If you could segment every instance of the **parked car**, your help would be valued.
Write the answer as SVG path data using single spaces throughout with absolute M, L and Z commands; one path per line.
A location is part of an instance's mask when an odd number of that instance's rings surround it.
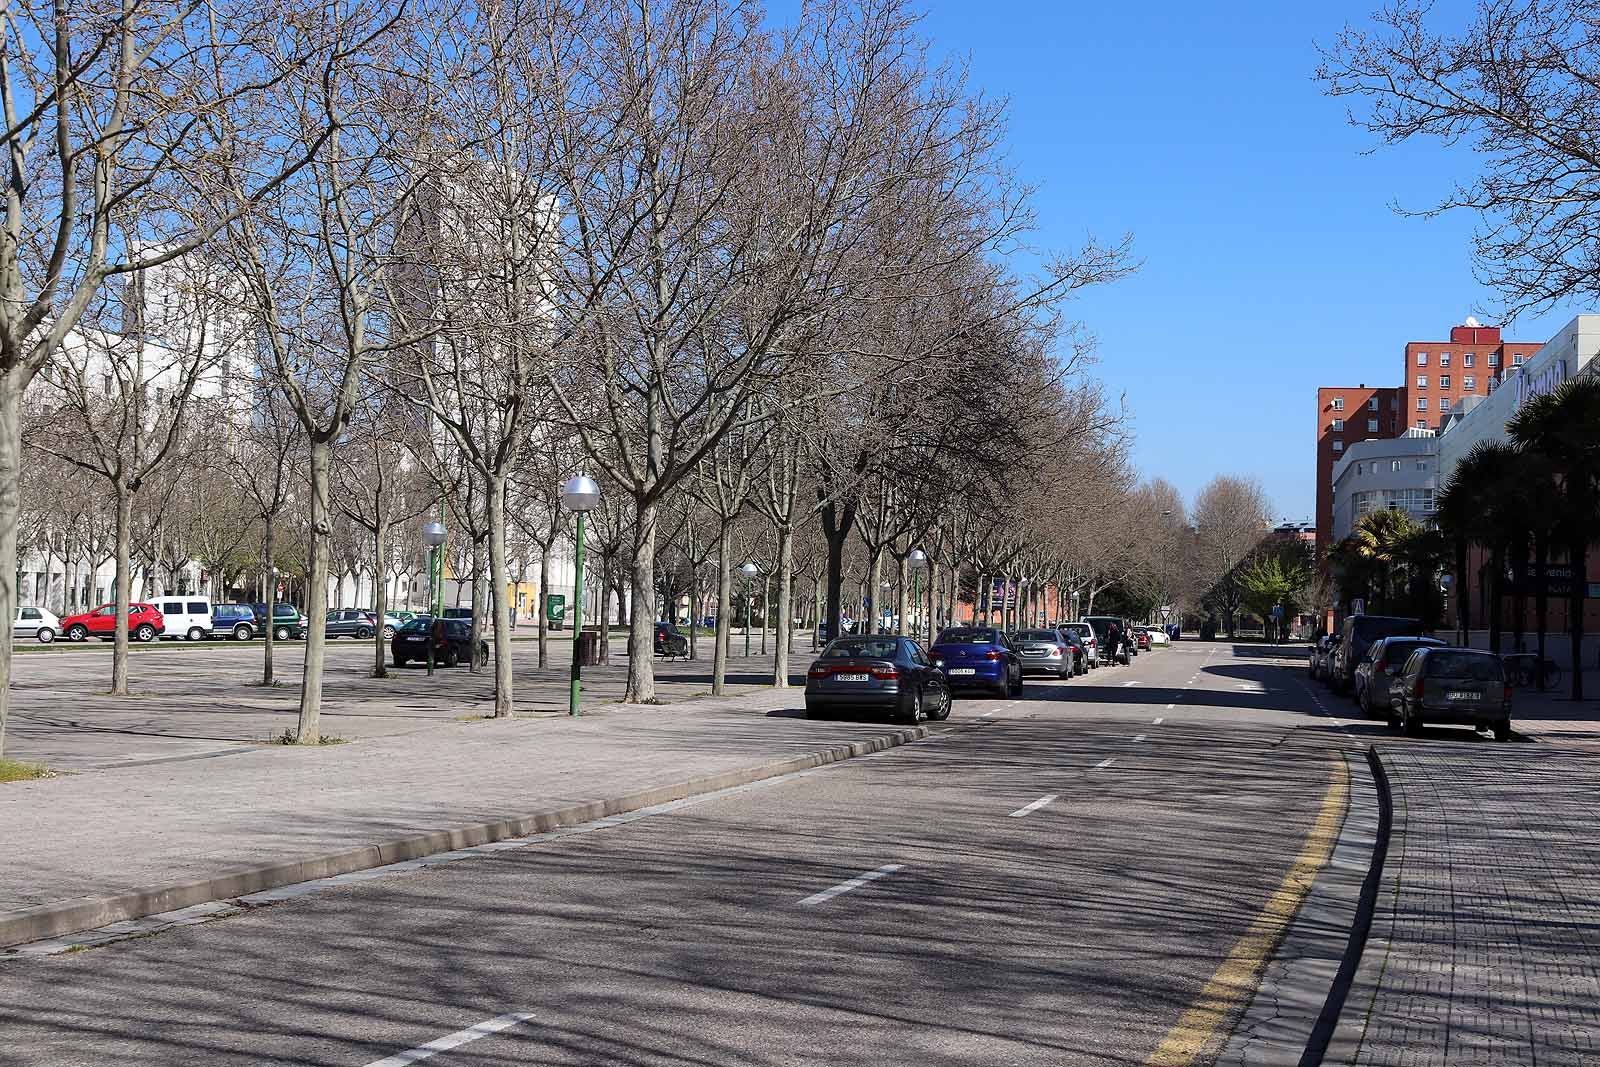
M 210 637 L 219 639 L 250 640 L 255 636 L 257 629 L 256 615 L 252 607 L 247 604 L 224 603 L 212 605 Z
M 1332 665 L 1333 654 L 1341 640 L 1341 636 L 1338 632 L 1321 636 L 1312 646 L 1308 660 L 1308 669 L 1312 678 L 1329 683 Z
M 1498 741 L 1510 740 L 1512 690 L 1505 677 L 1503 664 L 1499 656 L 1487 651 L 1449 647 L 1421 647 L 1412 653 L 1391 689 L 1390 723 L 1415 737 L 1426 724 L 1452 724 L 1492 730 Z
M 1394 678 L 1398 676 L 1411 653 L 1422 647 L 1445 647 L 1445 642 L 1431 638 L 1388 637 L 1373 642 L 1366 655 L 1356 669 L 1354 683 L 1356 701 L 1367 718 L 1386 717 L 1390 712 L 1390 691 Z
M 153 602 L 163 617 L 165 629 L 163 636 L 174 639 L 198 641 L 208 638 L 213 627 L 212 606 L 209 599 L 185 596 L 160 597 Z
M 469 606 L 460 606 L 456 607 L 443 607 L 440 616 L 446 619 L 452 619 L 464 621 L 470 624 L 474 614 L 473 609 Z
M 324 624 L 326 638 L 350 637 L 364 639 L 373 637 L 377 630 L 376 616 L 366 609 L 342 608 L 327 612 Z
M 1398 636 L 1422 636 L 1422 624 L 1419 619 L 1413 618 L 1358 614 L 1346 617 L 1341 628 L 1342 637 L 1332 656 L 1331 685 L 1336 692 L 1348 693 L 1353 689 L 1355 668 L 1365 656 L 1371 643 L 1383 637 Z
M 50 644 L 61 631 L 60 619 L 47 609 L 33 606 L 21 606 L 17 610 L 13 628 L 13 639 L 31 638 L 42 644 Z
M 884 635 L 843 637 L 830 642 L 808 669 L 805 691 L 806 717 L 814 718 L 839 709 L 879 710 L 910 723 L 948 718 L 953 703 L 948 680 L 921 646 L 910 638 Z
M 1091 626 L 1096 637 L 1102 662 L 1109 663 L 1118 662 L 1120 651 L 1116 638 L 1122 633 L 1123 622 L 1120 618 L 1111 616 L 1088 616 L 1081 620 Z
M 1075 674 L 1082 675 L 1088 673 L 1088 651 L 1081 637 L 1074 631 L 1059 627 L 1054 631 L 1061 635 L 1062 639 L 1073 647 L 1074 653 Z
M 1151 646 L 1162 646 L 1170 644 L 1171 638 L 1167 630 L 1158 626 L 1148 628 L 1148 635 Z
M 1021 658 L 1001 630 L 987 627 L 956 627 L 944 630 L 938 636 L 931 651 L 934 664 L 942 669 L 952 689 L 967 687 L 991 689 L 996 696 L 1020 696 L 1023 691 L 1023 672 Z
M 61 618 L 61 632 L 71 641 L 80 642 L 92 636 L 105 640 L 114 639 L 116 624 L 116 605 L 107 603 L 91 611 Z M 135 603 L 128 606 L 128 630 L 131 639 L 147 643 L 155 640 L 164 632 L 165 624 L 160 611 L 151 603 Z
M 1097 668 L 1102 664 L 1099 640 L 1092 625 L 1084 621 L 1061 623 L 1058 628 L 1066 630 L 1077 635 L 1085 648 L 1086 654 L 1086 667 L 1091 670 Z
M 404 667 L 411 662 L 427 662 L 430 642 L 433 646 L 434 660 L 437 665 L 449 667 L 470 663 L 472 646 L 470 624 L 459 619 L 440 618 L 439 630 L 435 633 L 433 616 L 419 615 L 401 626 L 390 639 L 392 660 L 396 667 Z M 480 639 L 478 650 L 480 664 L 489 661 L 488 641 Z
M 308 618 L 296 607 L 284 601 L 275 601 L 273 605 L 272 632 L 275 640 L 303 639 L 308 625 Z M 257 632 L 262 633 L 266 631 L 266 603 L 255 603 L 251 605 L 255 615 Z
M 1052 629 L 1030 629 L 1018 631 L 1011 636 L 1019 653 L 1023 670 L 1048 673 L 1060 679 L 1065 679 L 1077 674 L 1078 649 L 1071 644 L 1060 631 Z
M 1146 627 L 1140 626 L 1136 626 L 1132 628 L 1136 644 L 1137 651 L 1148 651 L 1151 647 L 1152 642 L 1151 631 Z
M 673 658 L 687 655 L 689 648 L 688 637 L 680 631 L 674 623 L 658 621 L 655 625 L 653 646 L 655 655 Z

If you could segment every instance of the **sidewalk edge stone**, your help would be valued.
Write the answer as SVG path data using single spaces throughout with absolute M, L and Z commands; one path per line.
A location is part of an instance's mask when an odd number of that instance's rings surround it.
M 903 745 L 927 736 L 928 728 L 919 726 L 820 749 L 811 753 L 690 778 L 617 796 L 469 825 L 407 835 L 353 849 L 242 868 L 193 881 L 138 887 L 112 894 L 69 899 L 0 918 L 0 949 L 69 934 L 158 913 L 427 856 L 431 854 L 529 835 L 835 763 Z

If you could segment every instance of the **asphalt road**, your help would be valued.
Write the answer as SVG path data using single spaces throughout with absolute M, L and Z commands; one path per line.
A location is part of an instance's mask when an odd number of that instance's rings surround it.
M 1318 709 L 1302 672 L 1244 646 L 1181 644 L 1069 682 L 1030 682 L 1023 700 L 959 700 L 951 721 L 926 741 L 603 829 L 300 897 L 244 915 L 69 955 L 8 961 L 0 970 L 0 1064 L 303 1064 L 398 1067 L 443 1041 L 436 1064 L 1123 1064 L 1199 1062 L 1216 1041 L 1192 1043 L 1199 1058 L 1173 1059 L 1171 1035 L 1277 893 L 1336 775 L 1330 752 L 1348 741 Z

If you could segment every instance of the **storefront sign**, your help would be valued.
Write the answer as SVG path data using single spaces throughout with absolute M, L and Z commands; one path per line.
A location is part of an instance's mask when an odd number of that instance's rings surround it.
M 1517 390 L 1515 407 L 1519 409 L 1529 399 L 1553 391 L 1567 376 L 1567 364 L 1565 360 L 1554 360 L 1543 370 L 1536 375 L 1529 375 L 1525 368 L 1516 378 Z

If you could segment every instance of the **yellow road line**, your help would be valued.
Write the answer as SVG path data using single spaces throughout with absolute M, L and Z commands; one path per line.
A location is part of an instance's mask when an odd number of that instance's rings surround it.
M 1246 933 L 1238 940 L 1192 1004 L 1185 1011 L 1144 1064 L 1148 1067 L 1187 1067 L 1211 1047 L 1222 1025 L 1239 1005 L 1254 992 L 1267 961 L 1306 896 L 1315 877 L 1329 859 L 1338 834 L 1348 796 L 1350 773 L 1343 757 L 1333 756 L 1331 778 L 1317 817 L 1292 866 Z

